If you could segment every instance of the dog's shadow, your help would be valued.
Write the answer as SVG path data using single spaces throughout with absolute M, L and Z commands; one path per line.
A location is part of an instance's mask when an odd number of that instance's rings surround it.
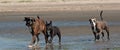
M 29 47 L 29 50 L 40 50 L 41 49 L 40 46 L 36 46 L 32 47 Z
M 45 50 L 57 50 L 55 49 L 60 50 L 61 50 L 61 43 L 59 43 L 58 47 L 54 47 L 56 46 L 52 43 L 50 43 L 46 45 L 44 49 Z
M 60 50 L 61 50 L 61 43 L 58 43 L 60 44 L 56 47 L 53 43 L 50 43 L 46 45 L 43 50 L 57 50 L 55 49 Z M 41 50 L 40 46 L 34 46 L 36 47 L 29 48 L 29 50 Z

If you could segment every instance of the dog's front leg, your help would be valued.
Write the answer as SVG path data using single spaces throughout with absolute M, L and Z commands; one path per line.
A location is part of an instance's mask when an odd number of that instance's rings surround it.
M 94 38 L 95 42 L 97 38 L 96 36 L 96 32 L 93 31 L 93 32 L 95 39 Z
M 33 34 L 32 39 L 32 40 L 28 47 L 33 47 L 34 43 L 35 45 L 36 38 Z
M 101 35 L 102 33 L 102 40 L 104 40 L 104 32 L 102 31 Z

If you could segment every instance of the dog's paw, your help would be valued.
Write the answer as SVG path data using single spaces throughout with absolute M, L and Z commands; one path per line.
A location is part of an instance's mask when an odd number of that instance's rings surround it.
M 32 45 L 28 45 L 29 48 L 35 47 Z

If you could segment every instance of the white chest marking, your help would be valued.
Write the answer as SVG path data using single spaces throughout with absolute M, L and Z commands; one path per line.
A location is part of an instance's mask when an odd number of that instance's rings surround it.
M 96 24 L 94 19 L 92 19 L 93 28 L 96 33 Z

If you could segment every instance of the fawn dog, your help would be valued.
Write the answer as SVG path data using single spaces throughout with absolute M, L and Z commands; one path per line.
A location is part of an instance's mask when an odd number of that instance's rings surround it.
M 47 38 L 48 35 L 46 31 L 48 31 L 46 29 L 46 25 L 44 21 L 43 20 L 39 18 L 39 16 L 36 17 L 38 18 L 29 17 L 25 17 L 24 20 L 26 22 L 26 26 L 32 31 L 30 31 L 32 35 L 32 39 L 31 44 L 27 47 L 32 47 L 37 45 L 39 41 L 39 34 L 42 33 L 43 33 L 45 37 L 45 41 L 47 44 L 48 40 L 48 36 Z
M 59 28 L 56 26 L 52 26 L 52 22 L 51 20 L 48 24 L 47 20 L 46 23 L 47 31 L 50 31 L 48 32 L 50 36 L 49 44 L 50 43 L 51 43 L 53 39 L 53 37 L 57 35 L 59 39 L 59 44 L 61 41 L 61 34 Z
M 89 19 L 90 25 L 91 23 L 91 28 L 95 38 L 95 41 L 100 39 L 100 34 L 102 34 L 102 40 L 104 38 L 104 34 L 103 30 L 105 30 L 107 33 L 107 39 L 110 40 L 109 35 L 109 29 L 106 23 L 103 19 L 102 15 L 103 11 L 102 12 L 101 10 L 100 15 L 101 20 L 99 21 L 96 20 L 96 18 L 93 18 Z

